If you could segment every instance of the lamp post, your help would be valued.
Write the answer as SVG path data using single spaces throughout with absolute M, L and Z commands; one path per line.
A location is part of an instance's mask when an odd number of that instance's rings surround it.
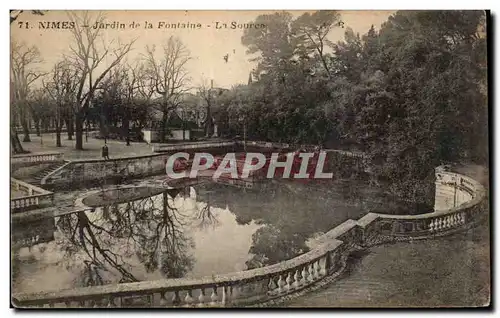
M 185 111 L 182 107 L 180 111 L 181 115 L 182 124 L 182 128 L 183 142 L 185 139 L 185 129 L 186 131 L 185 126 L 186 128 L 185 121 Z

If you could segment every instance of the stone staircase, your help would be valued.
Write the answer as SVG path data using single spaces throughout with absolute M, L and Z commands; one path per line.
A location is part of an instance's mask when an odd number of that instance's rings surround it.
M 62 162 L 56 162 L 52 164 L 51 164 L 46 168 L 38 172 L 32 176 L 28 182 L 36 186 L 40 187 L 42 179 L 49 174 L 58 169 L 67 163 L 68 162 L 64 161 Z

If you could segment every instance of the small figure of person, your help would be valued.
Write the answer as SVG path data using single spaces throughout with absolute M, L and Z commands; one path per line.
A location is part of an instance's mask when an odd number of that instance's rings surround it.
M 107 144 L 105 144 L 102 148 L 102 156 L 105 160 L 109 160 L 110 159 L 109 156 L 109 150 L 107 146 Z

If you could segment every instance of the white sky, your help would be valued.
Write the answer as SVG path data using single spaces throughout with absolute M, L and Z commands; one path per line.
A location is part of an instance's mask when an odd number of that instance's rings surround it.
M 244 32 L 240 29 L 224 29 L 216 30 L 214 26 L 216 21 L 223 22 L 229 24 L 233 21 L 240 23 L 247 23 L 254 20 L 258 15 L 266 11 L 118 11 L 103 11 L 108 23 L 116 22 L 127 24 L 127 30 L 102 30 L 103 39 L 107 42 L 116 41 L 128 42 L 133 38 L 137 38 L 132 51 L 128 56 L 128 61 L 133 62 L 144 50 L 145 46 L 155 44 L 159 46 L 171 35 L 179 36 L 190 51 L 193 58 L 187 66 L 191 79 L 191 84 L 195 86 L 201 83 L 202 78 L 208 79 L 214 79 L 214 86 L 229 88 L 235 84 L 246 83 L 250 72 L 255 64 L 249 61 L 250 56 L 245 53 L 246 47 L 241 44 L 241 37 Z M 37 26 L 39 21 L 67 21 L 67 13 L 63 11 L 48 11 L 44 16 L 34 15 L 27 11 L 23 13 L 11 26 L 11 39 L 38 47 L 45 62 L 42 68 L 49 71 L 55 62 L 61 58 L 62 54 L 69 52 L 69 45 L 73 42 L 70 30 L 56 29 L 41 29 Z M 393 11 L 341 11 L 341 19 L 346 26 L 361 34 L 366 33 L 372 24 L 378 29 Z M 201 23 L 203 27 L 199 30 L 187 29 L 157 29 L 159 21 L 171 23 Z M 345 30 L 337 26 L 329 35 L 329 39 L 335 42 L 342 39 Z M 136 29 L 129 29 L 128 25 L 134 21 L 142 25 Z M 19 22 L 28 22 L 32 28 L 28 29 L 19 27 Z M 152 23 L 154 28 L 149 30 L 144 28 L 145 21 Z M 297 17 L 305 11 L 290 11 Z M 222 57 L 229 53 L 229 60 L 226 64 Z

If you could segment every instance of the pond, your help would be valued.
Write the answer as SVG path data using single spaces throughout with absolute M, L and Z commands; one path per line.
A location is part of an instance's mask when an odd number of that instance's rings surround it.
M 46 231 L 53 232 L 53 239 L 33 246 L 19 249 L 14 255 L 14 288 L 16 292 L 54 291 L 69 288 L 126 282 L 186 277 L 199 277 L 245 270 L 276 263 L 299 255 L 314 247 L 320 235 L 350 218 L 357 219 L 370 211 L 401 212 L 405 207 L 386 195 L 380 190 L 351 182 L 331 181 L 313 181 L 306 183 L 289 180 L 267 180 L 250 189 L 214 183 L 203 183 L 168 193 L 144 187 L 130 188 L 125 190 L 93 193 L 82 200 L 84 204 L 96 207 L 94 212 L 79 212 L 55 218 L 51 225 L 43 225 Z

